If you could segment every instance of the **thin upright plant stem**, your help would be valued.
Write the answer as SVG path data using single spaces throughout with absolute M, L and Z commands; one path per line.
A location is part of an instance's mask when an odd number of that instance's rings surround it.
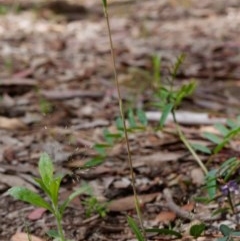
M 173 119 L 177 129 L 178 134 L 181 140 L 190 152 L 196 161 L 203 171 L 206 176 L 208 173 L 208 171 L 206 167 L 201 160 L 192 147 L 183 133 L 177 121 L 175 113 L 175 111 L 173 108 L 172 113 Z
M 139 200 L 138 199 L 137 192 L 135 184 L 135 178 L 132 161 L 130 146 L 128 136 L 126 124 L 124 114 L 120 89 L 118 80 L 118 76 L 117 72 L 116 63 L 112 38 L 110 25 L 110 21 L 109 20 L 107 6 L 104 6 L 104 13 L 106 20 L 110 45 L 112 61 L 114 74 L 115 84 L 117 89 L 119 105 L 120 113 L 123 124 L 124 133 L 126 144 L 127 149 L 129 166 L 130 170 L 131 179 L 135 202 L 135 206 L 137 213 L 141 229 L 142 229 L 143 236 L 146 241 L 146 233 L 144 228 L 142 214 L 140 208 Z

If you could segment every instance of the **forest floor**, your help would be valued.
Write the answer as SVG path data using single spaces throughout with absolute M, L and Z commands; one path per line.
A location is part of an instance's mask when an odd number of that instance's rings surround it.
M 25 0 L 12 6 L 10 1 L 2 1 L 9 9 L 1 6 L 0 27 L 0 172 L 0 241 L 26 241 L 26 228 L 33 236 L 33 240 L 47 240 L 45 231 L 54 228 L 55 222 L 53 217 L 49 212 L 15 200 L 6 193 L 11 186 L 24 186 L 42 194 L 32 179 L 38 176 L 37 163 L 42 152 L 46 152 L 53 158 L 56 171 L 66 174 L 61 189 L 60 200 L 64 200 L 74 190 L 87 183 L 92 187 L 94 195 L 100 203 L 107 203 L 106 217 L 100 217 L 99 212 L 93 212 L 88 218 L 86 211 L 94 200 L 82 195 L 74 200 L 64 214 L 63 225 L 67 238 L 77 241 L 84 240 L 137 240 L 127 224 L 126 215 L 136 218 L 125 141 L 120 141 L 108 150 L 105 160 L 101 165 L 84 171 L 80 169 L 86 162 L 97 155 L 93 147 L 97 143 L 103 143 L 103 130 L 117 131 L 115 121 L 119 114 L 118 100 L 114 80 L 106 23 L 102 10 L 101 1 L 80 1 L 72 7 L 65 2 L 44 5 Z M 169 75 L 169 70 L 180 54 L 184 53 L 186 57 L 178 73 L 176 80 L 176 87 L 193 79 L 197 82 L 196 91 L 184 101 L 177 111 L 180 116 L 183 111 L 188 111 L 190 116 L 179 121 L 185 135 L 191 142 L 211 146 L 211 142 L 203 138 L 203 133 L 207 131 L 214 132 L 214 122 L 226 122 L 226 118 L 235 119 L 240 112 L 240 1 L 208 0 L 168 0 L 134 1 L 135 0 L 109 2 L 109 12 L 118 73 L 125 110 L 140 108 L 146 111 L 150 126 L 144 131 L 133 132 L 129 136 L 137 189 L 140 199 L 145 227 L 172 228 L 184 235 L 180 240 L 195 240 L 189 234 L 190 227 L 198 218 L 185 217 L 169 205 L 169 201 L 181 209 L 209 219 L 204 221 L 206 230 L 198 240 L 215 240 L 220 237 L 219 226 L 225 224 L 235 229 L 239 226 L 231 213 L 219 215 L 211 219 L 213 211 L 226 204 L 224 199 L 220 205 L 217 199 L 208 204 L 195 203 L 194 197 L 206 195 L 206 189 L 202 188 L 204 181 L 204 173 L 176 134 L 175 126 L 170 120 L 162 131 L 154 129 L 158 122 L 151 115 L 160 111 L 150 103 L 154 101 L 153 64 L 153 56 L 161 56 L 161 78 L 166 80 Z M 227 159 L 240 156 L 239 139 L 235 139 L 216 155 L 198 154 L 209 170 L 217 168 Z M 174 237 L 153 233 L 147 238 L 151 240 L 172 240 Z M 204 119 L 194 117 L 197 113 L 205 115 Z M 166 195 L 166 190 L 170 193 L 170 201 Z M 84 205 L 84 200 L 89 201 L 88 205 Z

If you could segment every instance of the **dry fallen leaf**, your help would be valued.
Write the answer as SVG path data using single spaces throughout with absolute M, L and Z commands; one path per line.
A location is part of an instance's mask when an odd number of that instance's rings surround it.
M 36 220 L 41 219 L 43 215 L 46 211 L 46 209 L 44 208 L 36 208 L 28 215 L 28 219 L 31 220 Z
M 181 209 L 186 211 L 191 212 L 193 211 L 195 207 L 195 203 L 193 202 L 189 202 L 191 203 L 188 203 L 181 207 Z
M 0 183 L 4 183 L 10 187 L 16 186 L 20 186 L 25 187 L 31 190 L 32 191 L 36 192 L 37 190 L 33 185 L 26 181 L 22 178 L 18 176 L 14 175 L 2 174 L 0 176 Z
M 201 168 L 195 168 L 191 170 L 191 175 L 192 183 L 198 186 L 200 186 L 204 184 L 205 180 L 204 174 Z
M 0 128 L 4 129 L 13 130 L 26 129 L 27 126 L 19 119 L 15 118 L 0 117 Z
M 135 205 L 134 196 L 130 196 L 128 197 L 122 198 L 115 200 L 111 201 L 109 205 L 108 204 L 108 209 L 111 211 L 120 211 L 118 212 L 124 211 L 131 210 L 135 208 Z M 146 203 L 148 203 L 154 200 L 160 193 L 151 193 L 153 194 L 140 195 L 138 196 L 140 205 L 142 205 Z
M 27 233 L 23 233 L 19 232 L 20 233 L 16 233 L 12 236 L 10 241 L 29 241 L 29 238 Z M 31 239 L 31 241 L 45 241 L 45 240 L 40 238 L 33 235 L 30 235 Z
M 156 217 L 154 221 L 154 222 L 159 223 L 163 222 L 166 223 L 174 221 L 176 218 L 176 214 L 174 212 L 168 211 L 163 211 L 159 213 Z

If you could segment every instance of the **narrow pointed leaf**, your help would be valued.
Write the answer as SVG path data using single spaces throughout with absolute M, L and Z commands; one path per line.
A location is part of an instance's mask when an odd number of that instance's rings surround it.
M 84 168 L 89 168 L 97 166 L 103 163 L 104 162 L 104 158 L 103 156 L 99 156 L 94 158 L 93 158 L 85 163 L 84 166 Z
M 165 105 L 162 111 L 162 113 L 159 123 L 161 128 L 163 127 L 170 112 L 172 111 L 173 105 L 174 104 L 170 103 L 166 105 Z
M 224 124 L 218 123 L 216 125 L 215 123 L 215 128 L 224 136 L 226 136 L 229 132 L 230 130 L 223 125 Z
M 178 237 L 176 238 L 181 238 L 182 236 L 180 233 L 170 229 L 162 228 L 151 228 L 149 229 L 145 229 L 145 231 L 149 233 L 150 232 L 157 233 L 163 235 L 172 235 Z
M 78 189 L 69 196 L 60 207 L 60 211 L 61 215 L 62 215 L 64 211 L 71 201 L 76 197 L 83 193 L 85 193 L 89 194 L 91 190 L 90 186 L 86 185 Z
M 217 189 L 217 180 L 216 173 L 217 175 L 217 170 L 213 170 L 209 171 L 206 177 L 206 182 L 208 194 L 211 200 L 212 199 L 215 197 Z
M 134 219 L 133 219 L 129 216 L 127 216 L 128 225 L 129 225 L 136 237 L 138 241 L 145 241 L 145 240 L 141 231 L 136 223 Z
M 195 144 L 191 144 L 191 145 L 194 149 L 195 150 L 208 154 L 211 154 L 211 150 L 207 147 L 203 145 L 199 144 L 195 143 L 197 144 L 193 143 Z
M 148 122 L 146 115 L 146 114 L 143 110 L 139 109 L 137 111 L 137 115 L 140 122 L 142 124 L 145 126 L 147 126 Z
M 205 138 L 216 144 L 220 144 L 223 140 L 216 135 L 212 133 L 205 132 L 203 135 Z
M 135 128 L 137 126 L 136 123 L 135 119 L 134 118 L 134 114 L 132 110 L 129 110 L 128 115 L 128 121 L 130 128 Z

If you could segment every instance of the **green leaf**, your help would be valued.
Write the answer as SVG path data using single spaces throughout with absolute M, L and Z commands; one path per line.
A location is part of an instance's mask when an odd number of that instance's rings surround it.
M 52 208 L 49 203 L 48 203 L 40 196 L 36 193 L 26 188 L 22 187 L 12 187 L 6 192 L 10 195 L 17 199 L 31 204 L 35 206 L 44 208 L 50 211 L 51 212 L 53 212 Z
M 111 137 L 113 139 L 119 139 L 123 137 L 122 133 L 111 133 L 107 134 L 107 137 Z
M 236 169 L 240 166 L 240 161 L 235 157 L 233 157 L 229 159 L 223 162 L 224 163 L 220 166 L 219 171 L 219 176 L 223 177 L 225 181 L 227 181 L 229 177 L 230 178 L 233 173 L 235 173 Z
M 223 214 L 229 212 L 230 208 L 228 207 L 224 207 L 226 208 L 218 208 L 218 209 L 213 211 L 212 214 L 212 216 L 215 216 L 219 214 Z
M 121 118 L 119 116 L 116 120 L 116 126 L 118 130 L 122 131 L 124 128 L 123 122 Z
M 104 128 L 103 132 L 103 136 L 106 141 L 109 145 L 113 145 L 113 138 L 109 135 L 110 133 L 108 129 Z
M 134 233 L 138 241 L 145 241 L 144 237 L 141 231 L 137 225 L 134 219 L 133 219 L 129 216 L 127 216 L 127 220 L 130 227 Z
M 236 236 L 240 236 L 240 232 L 239 231 L 235 232 L 235 231 L 231 233 L 231 235 Z
M 178 71 L 180 68 L 180 67 L 182 64 L 185 58 L 185 54 L 180 54 L 182 55 L 179 55 L 175 63 L 171 72 L 172 77 L 175 79 Z
M 154 80 L 156 84 L 156 87 L 160 86 L 161 82 L 161 74 L 160 70 L 161 66 L 161 59 L 159 55 L 155 55 L 154 57 L 153 55 L 153 66 Z
M 53 164 L 51 159 L 47 153 L 43 153 L 42 155 L 41 153 L 39 164 L 38 162 L 38 167 L 41 178 L 45 186 L 49 189 L 50 184 L 53 179 L 53 170 L 54 172 Z
M 57 206 L 59 193 L 59 190 L 62 178 L 65 176 L 61 175 L 57 176 L 59 177 L 55 177 L 50 186 L 51 198 L 55 206 Z
M 104 8 L 107 8 L 107 0 L 102 0 L 102 5 L 103 3 Z
M 211 201 L 208 197 L 194 197 L 194 199 L 195 201 L 200 203 L 207 204 Z
M 97 156 L 99 157 L 95 157 L 88 161 L 84 164 L 83 168 L 91 168 L 99 165 L 103 163 L 105 158 L 104 156 Z
M 229 132 L 230 130 L 223 125 L 224 124 L 218 123 L 216 125 L 215 123 L 215 128 L 224 136 L 226 136 Z
M 146 113 L 142 110 L 141 109 L 137 109 L 137 116 L 139 120 L 142 125 L 147 126 L 148 122 L 146 115 Z
M 134 114 L 132 110 L 129 110 L 128 113 L 128 120 L 130 128 L 135 128 L 137 126 L 136 123 L 134 116 Z
M 228 133 L 224 138 L 224 140 L 220 143 L 218 145 L 214 150 L 214 153 L 218 153 L 230 140 L 240 133 L 240 127 L 237 127 L 235 128 L 228 132 Z
M 178 237 L 176 238 L 181 238 L 182 236 L 180 233 L 170 229 L 161 228 L 163 229 L 157 228 L 151 228 L 149 229 L 145 229 L 146 232 L 151 232 L 160 234 L 165 235 L 172 235 Z
M 216 144 L 218 144 L 222 143 L 223 140 L 216 135 L 212 133 L 206 132 L 202 134 L 204 135 L 203 136 L 207 139 Z
M 239 124 L 232 120 L 228 119 L 227 120 L 227 126 L 228 126 L 232 129 L 240 127 L 239 126 Z
M 37 182 L 37 185 L 38 183 L 40 187 L 45 193 L 46 194 L 51 198 L 52 195 L 51 194 L 50 189 L 46 187 L 42 180 L 43 179 L 38 178 L 34 178 L 35 182 Z
M 112 147 L 112 145 L 107 143 L 98 143 L 93 146 L 93 147 L 100 155 L 105 156 L 106 154 L 106 150 L 107 148 Z
M 91 191 L 91 190 L 90 186 L 86 185 L 84 185 L 84 186 L 78 189 L 71 194 L 70 195 L 59 208 L 61 215 L 65 212 L 64 211 L 71 201 L 78 196 L 83 193 L 85 193 L 89 194 Z
M 230 236 L 233 230 L 226 225 L 222 224 L 220 226 L 220 230 L 223 235 L 226 236 Z
M 176 90 L 175 102 L 175 106 L 179 106 L 177 105 L 181 104 L 182 99 L 192 94 L 194 91 L 196 87 L 196 83 L 195 81 L 191 81 L 190 83 L 183 85 L 181 87 L 177 92 Z
M 161 128 L 163 127 L 169 114 L 172 110 L 173 109 L 173 105 L 174 104 L 170 103 L 166 105 L 165 105 L 162 111 L 162 113 L 159 123 Z
M 195 143 L 197 144 L 193 143 L 195 144 L 191 144 L 191 145 L 195 151 L 196 150 L 202 152 L 206 154 L 211 154 L 211 150 L 207 147 L 203 145 L 199 144 Z
M 204 224 L 202 223 L 200 224 L 198 224 L 191 226 L 190 231 L 190 235 L 191 235 L 195 238 L 196 238 L 200 237 L 202 233 L 205 229 L 206 228 Z
M 47 234 L 50 238 L 54 238 L 55 239 L 60 238 L 60 236 L 57 230 L 49 230 L 46 232 Z
M 215 197 L 217 189 L 217 180 L 216 173 L 217 175 L 217 170 L 211 170 L 211 172 L 210 170 L 206 176 L 206 183 L 208 194 L 211 200 L 212 199 Z

